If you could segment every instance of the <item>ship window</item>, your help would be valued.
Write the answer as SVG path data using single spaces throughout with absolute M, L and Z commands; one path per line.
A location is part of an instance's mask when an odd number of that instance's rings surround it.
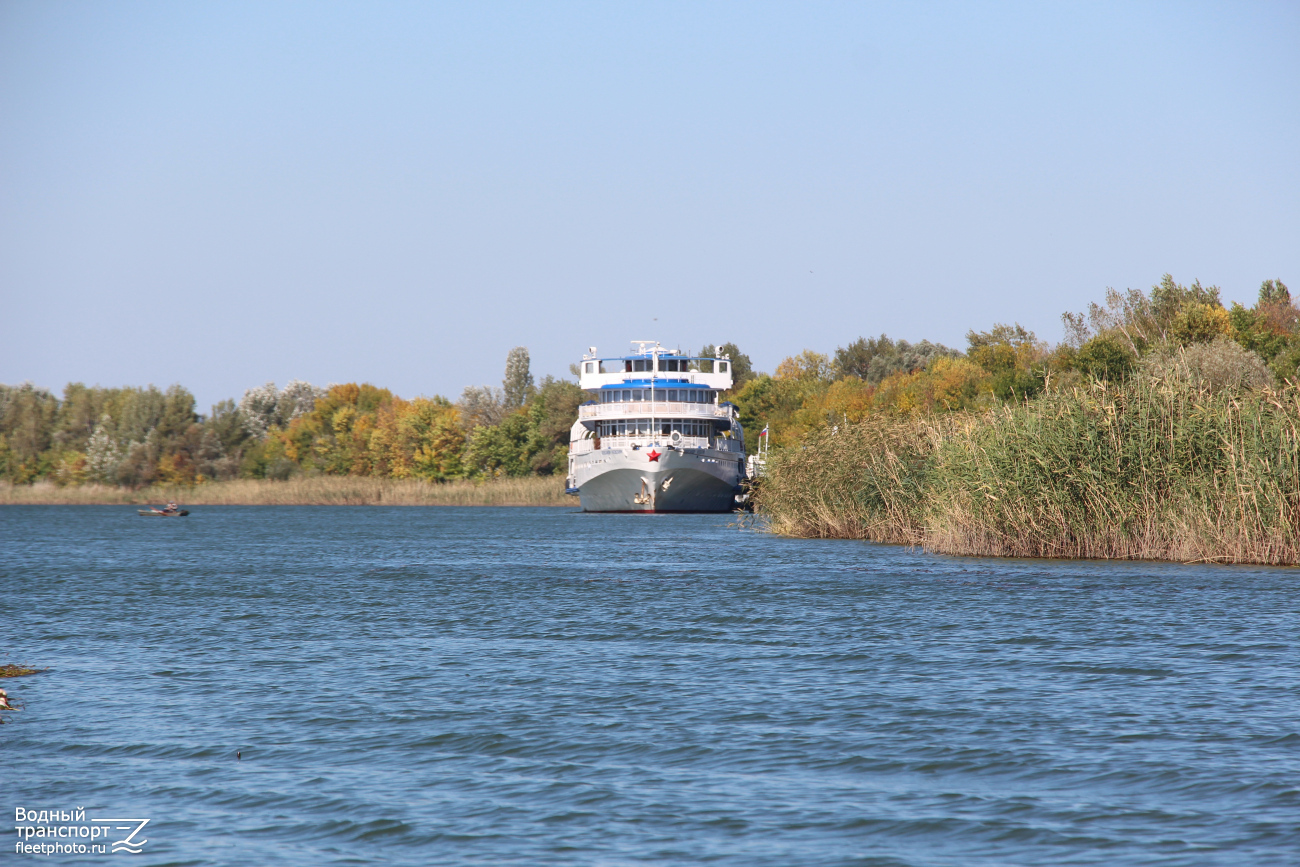
M 629 390 L 622 390 L 620 393 L 622 401 L 628 401 L 631 399 Z
M 585 362 L 585 373 L 595 373 L 595 362 Z
M 633 371 L 642 372 L 647 371 L 647 360 L 639 359 L 633 362 Z
M 720 361 L 718 364 L 718 371 L 724 373 L 728 371 L 728 362 L 724 361 Z
M 633 365 L 631 360 L 627 360 L 625 363 L 625 371 L 630 373 L 633 369 Z

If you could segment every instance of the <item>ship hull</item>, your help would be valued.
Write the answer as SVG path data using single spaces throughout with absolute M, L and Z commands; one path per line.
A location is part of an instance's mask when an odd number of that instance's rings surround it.
M 739 454 L 709 450 L 693 450 L 685 452 L 654 447 L 640 449 L 607 449 L 585 455 L 575 461 L 575 473 L 582 510 L 589 512 L 728 512 L 734 510 L 743 470 Z M 648 458 L 651 452 L 659 455 L 655 461 Z

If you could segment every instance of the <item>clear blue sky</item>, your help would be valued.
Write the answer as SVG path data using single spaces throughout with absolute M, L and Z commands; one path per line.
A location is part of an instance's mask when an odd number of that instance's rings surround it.
M 1163 273 L 1222 286 L 1225 298 L 1252 302 L 1262 279 L 1276 277 L 1300 291 L 1300 3 L 770 3 L 115 3 L 0 0 L 0 382 L 188 385 L 201 407 L 268 380 L 371 381 L 409 397 L 499 381 L 509 348 L 528 346 L 535 374 L 562 374 L 589 344 L 614 354 L 639 337 L 687 347 L 734 340 L 765 370 L 806 347 L 828 352 L 864 334 L 964 344 L 965 331 L 1015 319 L 1055 342 L 1061 313 L 1100 299 L 1106 287 L 1150 287 Z

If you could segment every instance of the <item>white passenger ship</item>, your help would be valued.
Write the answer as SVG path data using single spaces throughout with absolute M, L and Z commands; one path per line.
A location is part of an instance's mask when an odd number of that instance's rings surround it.
M 732 386 L 731 361 L 725 354 L 710 358 L 688 356 L 649 341 L 634 341 L 639 350 L 628 356 L 597 358 L 594 346 L 582 359 L 579 384 L 594 398 L 580 407 L 578 420 L 571 429 L 567 491 L 578 494 L 584 512 L 727 512 L 735 508 L 745 476 L 745 444 L 736 406 L 719 400 L 719 394 Z

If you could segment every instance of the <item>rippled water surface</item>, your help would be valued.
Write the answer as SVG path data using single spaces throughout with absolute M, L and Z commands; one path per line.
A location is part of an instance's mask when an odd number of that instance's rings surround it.
M 139 519 L 129 507 L 0 507 L 0 661 L 50 665 L 49 673 L 3 683 L 25 707 L 0 726 L 0 809 L 60 807 L 151 818 L 140 864 L 700 865 L 1300 864 L 1300 571 L 1263 568 L 956 559 L 855 542 L 782 539 L 735 528 L 730 516 L 585 515 L 562 509 L 196 508 L 188 519 Z M 15 854 L 10 830 L 4 860 L 60 861 Z

